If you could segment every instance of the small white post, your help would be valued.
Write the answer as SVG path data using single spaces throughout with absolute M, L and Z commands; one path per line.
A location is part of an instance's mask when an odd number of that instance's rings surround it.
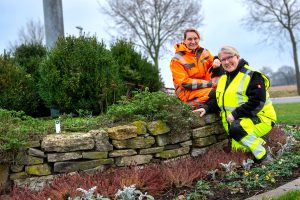
M 60 119 L 59 117 L 56 121 L 55 119 L 55 125 L 56 133 L 60 133 L 61 132 L 61 128 Z

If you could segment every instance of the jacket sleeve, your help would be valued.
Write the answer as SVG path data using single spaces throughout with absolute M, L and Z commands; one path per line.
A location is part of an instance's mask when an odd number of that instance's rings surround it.
M 235 109 L 232 113 L 232 114 L 236 120 L 237 119 L 243 117 L 254 117 L 263 107 L 265 103 L 266 99 L 266 90 L 263 77 L 262 77 L 260 73 L 256 72 L 255 71 L 250 81 L 249 85 L 247 89 L 246 94 L 248 97 L 248 102 Z
M 172 73 L 173 81 L 186 89 L 190 90 L 194 90 L 204 88 L 212 87 L 212 80 L 208 79 L 206 79 L 206 74 L 204 78 L 205 79 L 193 78 L 189 77 L 189 76 L 184 67 L 180 62 L 175 59 L 172 59 L 170 66 L 171 71 Z
M 205 109 L 207 113 L 216 113 L 220 111 L 220 108 L 218 106 L 216 96 L 216 90 L 214 89 L 213 88 L 209 94 L 209 98 L 206 102 L 202 103 L 204 104 L 203 108 Z

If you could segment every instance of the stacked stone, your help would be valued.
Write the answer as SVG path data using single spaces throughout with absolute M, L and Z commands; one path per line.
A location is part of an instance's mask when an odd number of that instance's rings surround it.
M 213 144 L 226 139 L 226 134 L 218 118 L 214 115 L 206 115 L 206 117 L 194 119 L 193 125 L 194 129 L 189 133 L 172 133 L 167 125 L 161 121 L 156 121 L 147 123 L 142 121 L 136 121 L 129 125 L 118 126 L 110 128 L 90 131 L 86 133 L 81 132 L 60 134 L 52 134 L 45 136 L 41 142 L 32 142 L 23 153 L 19 153 L 17 160 L 18 164 L 10 167 L 10 179 L 14 181 L 18 186 L 23 186 L 29 183 L 36 183 L 33 177 L 41 177 L 42 179 L 49 180 L 60 174 L 95 169 L 103 169 L 107 166 L 124 166 L 145 164 L 187 155 L 197 156 L 204 153 Z

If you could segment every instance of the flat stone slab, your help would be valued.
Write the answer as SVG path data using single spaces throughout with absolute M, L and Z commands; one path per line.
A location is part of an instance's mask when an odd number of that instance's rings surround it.
M 138 131 L 136 126 L 134 125 L 122 125 L 124 126 L 120 126 L 109 128 L 107 130 L 108 135 L 111 139 L 118 140 L 124 140 L 137 137 L 137 131 Z
M 36 165 L 26 166 L 25 168 L 25 172 L 30 175 L 34 175 L 41 176 L 50 175 L 51 173 L 51 169 L 50 165 L 46 164 L 38 164 L 40 165 Z
M 167 133 L 171 130 L 170 129 L 165 122 L 161 121 L 162 120 L 158 120 L 156 121 L 155 121 L 147 123 L 147 128 L 152 135 L 158 135 L 162 134 Z
M 47 154 L 48 162 L 56 162 L 61 161 L 74 160 L 82 158 L 82 154 L 79 152 L 69 152 L 65 153 L 51 153 Z
M 155 142 L 155 141 L 154 137 L 150 136 L 146 137 L 139 136 L 139 137 L 132 138 L 127 140 L 112 140 L 113 145 L 118 149 L 135 149 L 146 148 L 150 148 Z
M 190 139 L 191 133 L 177 133 L 167 132 L 169 133 L 158 135 L 157 134 L 156 139 L 158 146 L 164 146 L 170 144 L 174 144 L 187 141 Z
M 144 154 L 152 154 L 162 152 L 164 149 L 164 147 L 152 147 L 154 148 L 140 149 L 139 154 L 143 155 Z
M 133 155 L 135 156 L 121 157 L 116 158 L 116 165 L 119 166 L 126 166 L 137 165 L 149 163 L 153 157 L 152 155 Z
M 54 163 L 54 172 L 64 173 L 68 172 L 72 172 L 86 170 L 101 166 L 102 165 L 114 164 L 112 163 L 114 162 L 112 158 L 108 158 L 110 159 L 103 159 L 87 161 L 72 161 L 58 162 Z
M 43 140 L 41 146 L 44 151 L 51 152 L 69 152 L 83 150 L 89 150 L 94 148 L 95 144 L 93 135 L 90 133 L 70 133 L 66 134 L 55 134 L 47 135 Z
M 208 146 L 217 142 L 216 137 L 212 135 L 211 136 L 200 138 L 198 138 L 194 139 L 194 141 L 193 146 L 196 147 L 203 147 Z
M 59 175 L 47 175 L 49 176 L 34 177 L 23 179 L 18 179 L 13 181 L 16 186 L 23 188 L 28 187 L 29 190 L 34 191 L 38 191 L 42 190 L 45 186 L 52 182 L 55 178 L 59 177 Z
M 192 136 L 194 137 L 192 138 L 200 138 L 209 136 L 215 133 L 215 131 L 214 133 L 215 127 L 211 125 L 209 125 L 207 126 L 194 129 L 193 129 L 192 133 L 193 132 Z
M 99 159 L 104 159 L 108 157 L 108 152 L 82 152 L 82 158 L 85 159 L 96 159 L 94 160 Z
M 137 127 L 137 134 L 139 135 L 143 135 L 147 133 L 147 126 L 146 128 L 147 123 L 143 121 L 136 121 L 132 123 Z
M 111 151 L 113 150 L 113 146 L 114 145 L 110 144 L 108 134 L 105 130 L 101 129 L 97 130 L 92 130 L 88 132 L 94 137 L 95 143 L 95 150 L 98 151 Z
M 39 157 L 46 158 L 46 156 L 44 152 L 38 149 L 33 148 L 29 148 L 28 151 L 28 155 Z
M 190 149 L 190 147 L 182 147 L 177 149 L 167 150 L 163 151 L 156 154 L 155 157 L 167 159 L 176 157 L 188 154 Z
M 135 155 L 137 154 L 136 150 L 130 149 L 127 149 L 123 150 L 115 150 L 109 153 L 109 157 L 115 157 L 128 156 Z

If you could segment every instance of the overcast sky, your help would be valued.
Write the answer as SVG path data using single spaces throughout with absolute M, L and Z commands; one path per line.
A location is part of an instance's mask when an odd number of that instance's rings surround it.
M 251 66 L 260 69 L 265 66 L 271 67 L 275 71 L 280 67 L 284 65 L 293 66 L 291 51 L 288 49 L 279 51 L 275 46 L 270 46 L 266 44 L 260 43 L 262 35 L 254 32 L 250 32 L 241 26 L 241 19 L 246 13 L 246 7 L 243 7 L 240 0 L 228 0 L 224 1 L 218 0 L 202 0 L 202 10 L 204 17 L 204 25 L 198 29 L 202 38 L 200 45 L 210 50 L 212 54 L 216 54 L 221 46 L 228 44 L 236 47 L 239 51 L 242 57 L 248 61 Z M 108 31 L 107 26 L 110 21 L 108 17 L 102 15 L 99 11 L 99 6 L 97 2 L 102 2 L 105 0 L 62 0 L 63 6 L 63 12 L 65 35 L 78 35 L 79 31 L 75 26 L 82 26 L 84 32 L 92 35 L 96 34 L 99 39 L 104 39 L 107 45 L 115 39 Z M 18 30 L 25 26 L 27 22 L 31 20 L 36 21 L 40 20 L 44 24 L 43 11 L 43 0 L 0 0 L 0 53 L 9 46 L 9 42 L 15 42 L 18 38 Z M 168 50 L 161 59 L 160 64 L 160 71 L 164 82 L 167 87 L 173 87 L 172 78 L 169 67 L 169 63 L 174 51 L 173 45 L 169 45 Z

